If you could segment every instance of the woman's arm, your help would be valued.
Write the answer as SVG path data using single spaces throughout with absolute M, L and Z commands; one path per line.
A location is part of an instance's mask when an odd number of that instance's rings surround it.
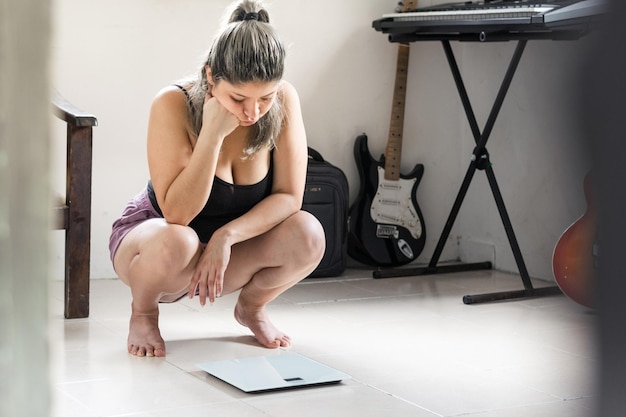
M 282 131 L 277 141 L 277 145 L 273 155 L 273 180 L 272 193 L 245 214 L 218 229 L 214 235 L 216 240 L 223 240 L 226 244 L 231 245 L 241 242 L 264 233 L 268 231 L 301 209 L 305 183 L 308 160 L 307 141 L 298 94 L 292 85 L 283 81 L 282 91 L 285 120 Z
M 195 143 L 188 127 L 186 97 L 177 87 L 171 86 L 164 89 L 156 96 L 151 107 L 148 129 L 147 150 L 150 175 L 161 211 L 168 222 L 186 225 L 201 211 L 207 201 L 212 185 L 220 149 L 225 137 L 237 127 L 238 121 L 236 117 L 228 112 L 213 98 L 206 100 L 204 112 L 220 122 L 205 123 Z
M 285 115 L 285 123 L 273 155 L 273 180 L 272 193 L 261 201 L 245 214 L 221 227 L 211 237 L 197 265 L 189 286 L 189 297 L 192 299 L 198 287 L 201 306 L 205 304 L 207 295 L 211 303 L 221 294 L 223 287 L 224 273 L 230 260 L 231 247 L 235 244 L 265 233 L 301 209 L 308 161 L 308 154 L 306 137 L 298 95 L 293 87 L 285 82 L 282 92 Z

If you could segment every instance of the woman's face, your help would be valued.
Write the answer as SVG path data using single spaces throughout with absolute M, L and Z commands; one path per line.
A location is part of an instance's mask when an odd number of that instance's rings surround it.
M 269 111 L 275 100 L 280 86 L 280 81 L 272 82 L 252 82 L 240 85 L 232 84 L 223 79 L 216 83 L 214 81 L 210 75 L 210 70 L 207 70 L 208 80 L 211 87 L 210 92 L 225 108 L 236 116 L 240 121 L 240 126 L 250 126 L 254 124 L 264 115 Z

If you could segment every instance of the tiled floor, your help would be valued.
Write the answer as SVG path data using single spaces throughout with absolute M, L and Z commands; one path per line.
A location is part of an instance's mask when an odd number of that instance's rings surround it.
M 340 278 L 306 280 L 281 296 L 268 309 L 275 324 L 292 336 L 294 343 L 290 350 L 310 357 L 353 376 L 338 385 L 260 394 L 245 394 L 199 370 L 197 362 L 285 353 L 258 347 L 246 328 L 238 325 L 231 314 L 237 296 L 222 297 L 214 305 L 201 308 L 195 299 L 161 307 L 161 328 L 168 350 L 167 358 L 135 358 L 125 352 L 130 303 L 130 290 L 118 280 L 92 280 L 90 319 L 64 320 L 62 316 L 63 283 L 54 282 L 51 321 L 54 417 L 131 416 L 143 417 L 186 416 L 252 417 L 271 416 L 317 417 L 321 416 L 398 417 L 408 416 L 553 417 L 589 417 L 594 408 L 594 313 L 562 296 L 469 305 L 462 304 L 462 295 L 522 288 L 519 276 L 491 271 L 481 271 L 432 276 L 374 279 L 368 270 L 350 269 Z M 536 287 L 548 285 L 537 281 Z

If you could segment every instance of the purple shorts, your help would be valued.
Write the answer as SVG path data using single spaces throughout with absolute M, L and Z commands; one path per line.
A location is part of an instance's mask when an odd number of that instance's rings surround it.
M 128 232 L 143 222 L 153 218 L 162 218 L 154 208 L 150 201 L 146 188 L 129 201 L 124 209 L 120 218 L 114 221 L 112 227 L 112 231 L 109 242 L 109 248 L 112 262 L 116 252 L 122 240 Z

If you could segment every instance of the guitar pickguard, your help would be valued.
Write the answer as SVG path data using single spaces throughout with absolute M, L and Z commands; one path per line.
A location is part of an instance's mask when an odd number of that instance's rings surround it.
M 414 188 L 417 181 L 416 178 L 407 179 L 399 178 L 401 179 L 391 181 L 384 178 L 384 167 L 378 166 L 378 186 L 375 198 L 373 200 L 370 209 L 370 214 L 373 221 L 378 224 L 392 225 L 404 227 L 408 230 L 413 238 L 418 239 L 422 236 L 422 225 L 418 215 L 414 207 L 411 193 Z M 389 226 L 383 231 L 377 232 L 377 237 L 384 238 L 388 238 L 393 237 L 393 233 L 389 233 Z

